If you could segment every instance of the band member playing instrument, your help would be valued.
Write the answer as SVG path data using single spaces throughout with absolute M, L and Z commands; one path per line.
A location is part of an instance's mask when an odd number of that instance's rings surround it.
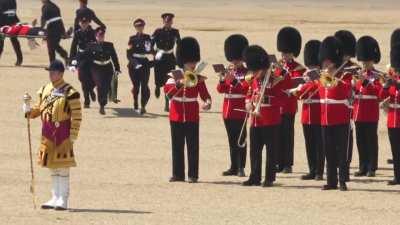
M 80 6 L 76 11 L 76 15 L 74 23 L 74 30 L 80 29 L 79 28 L 79 14 L 83 13 L 81 12 L 86 10 L 88 19 L 92 21 L 98 25 L 98 26 L 103 28 L 106 29 L 106 27 L 104 23 L 97 17 L 94 11 L 88 7 L 88 0 L 79 0 Z
M 323 140 L 323 145 L 326 152 L 327 166 L 327 185 L 323 186 L 323 190 L 328 190 L 337 189 L 338 179 L 337 171 L 339 167 L 339 178 L 340 190 L 345 191 L 347 190 L 346 182 L 347 178 L 347 160 L 348 136 L 350 129 L 350 122 L 351 112 L 349 106 L 349 99 L 351 95 L 351 76 L 342 72 L 343 65 L 343 52 L 341 42 L 333 36 L 328 36 L 322 43 L 320 48 L 319 57 L 323 70 L 321 74 L 318 91 L 321 99 L 321 120 Z
M 304 62 L 308 69 L 309 70 L 304 73 L 305 79 L 309 81 L 304 84 L 299 86 L 294 94 L 298 99 L 303 101 L 301 121 L 303 125 L 303 131 L 305 140 L 306 152 L 309 169 L 309 173 L 300 177 L 304 180 L 322 180 L 323 178 L 325 159 L 325 153 L 322 146 L 321 123 L 321 110 L 320 97 L 318 91 L 318 77 L 312 77 L 312 75 L 320 72 L 320 63 L 318 58 L 321 42 L 317 40 L 311 40 L 306 43 L 304 51 Z
M 161 16 L 163 20 L 163 27 L 155 30 L 152 36 L 153 44 L 153 49 L 156 51 L 154 63 L 155 85 L 155 95 L 158 99 L 160 95 L 160 88 L 164 85 L 168 78 L 168 74 L 171 70 L 175 69 L 176 64 L 176 60 L 174 54 L 173 55 L 174 46 L 180 42 L 180 37 L 179 30 L 172 27 L 173 23 L 174 14 L 170 13 L 165 13 Z M 165 97 L 165 106 L 164 111 L 169 111 L 169 102 L 167 97 Z
M 81 58 L 88 60 L 90 64 L 92 77 L 95 83 L 97 88 L 97 92 L 98 100 L 100 106 L 99 113 L 103 115 L 105 114 L 105 106 L 108 101 L 107 97 L 109 92 L 111 88 L 111 82 L 114 74 L 121 74 L 119 61 L 113 43 L 105 41 L 105 30 L 99 26 L 95 31 L 96 37 L 96 43 L 89 43 L 83 54 L 82 53 Z
M 284 27 L 279 31 L 277 39 L 277 50 L 282 53 L 282 58 L 280 62 L 281 70 L 275 70 L 275 73 L 285 77 L 284 83 L 286 87 L 285 89 L 289 89 L 294 88 L 297 79 L 301 78 L 306 69 L 294 59 L 300 55 L 302 39 L 298 30 L 292 27 Z M 287 99 L 281 110 L 282 117 L 282 121 L 280 129 L 280 138 L 278 160 L 278 171 L 281 171 L 285 173 L 291 173 L 294 159 L 294 129 L 295 115 L 297 111 L 297 101 L 296 97 L 292 96 Z
M 230 160 L 231 164 L 229 169 L 223 172 L 223 176 L 228 176 L 237 175 L 241 177 L 245 176 L 244 170 L 246 163 L 246 144 L 242 144 L 245 146 L 239 146 L 238 142 L 243 143 L 246 139 L 246 133 L 244 133 L 241 138 L 239 133 L 241 133 L 243 124 L 245 124 L 245 102 L 246 95 L 248 91 L 248 86 L 245 77 L 247 73 L 247 70 L 244 66 L 242 56 L 243 51 L 248 45 L 248 41 L 245 36 L 238 34 L 230 35 L 225 41 L 224 48 L 226 58 L 231 64 L 221 77 L 220 81 L 217 87 L 217 91 L 224 94 L 223 113 L 224 124 L 228 135 L 230 154 Z M 246 127 L 243 131 L 246 132 Z M 239 138 L 244 139 L 239 141 Z
M 245 186 L 257 186 L 261 184 L 262 152 L 265 145 L 266 148 L 266 155 L 267 155 L 264 187 L 268 187 L 272 186 L 276 178 L 276 157 L 279 138 L 279 126 L 282 120 L 280 112 L 281 103 L 287 96 L 284 92 L 282 82 L 275 85 L 275 77 L 271 75 L 270 63 L 268 53 L 262 47 L 253 45 L 246 49 L 243 56 L 247 67 L 253 74 L 253 78 L 249 83 L 250 88 L 246 98 L 246 108 L 250 115 L 251 124 L 250 131 L 250 149 L 251 171 L 249 179 L 242 184 Z
M 211 98 L 206 86 L 204 77 L 196 73 L 195 69 L 200 59 L 200 47 L 196 39 L 188 37 L 182 39 L 181 43 L 177 46 L 176 53 L 178 65 L 182 68 L 183 78 L 179 77 L 174 77 L 169 79 L 164 87 L 164 91 L 170 100 L 170 109 L 169 116 L 171 129 L 172 147 L 172 176 L 169 182 L 183 182 L 185 179 L 184 147 L 186 142 L 187 147 L 188 167 L 188 175 L 190 184 L 198 182 L 199 172 L 199 110 L 198 95 L 204 103 L 202 107 L 203 110 L 209 110 L 211 107 Z
M 333 35 L 342 43 L 343 51 L 343 62 L 347 62 L 344 69 L 349 76 L 357 74 L 357 70 L 361 69 L 356 63 L 352 61 L 356 54 L 356 38 L 353 33 L 347 30 L 339 30 Z M 347 152 L 348 154 L 347 158 L 346 181 L 350 181 L 350 165 L 352 160 L 353 152 L 353 127 L 351 125 L 348 140 L 348 148 Z M 354 91 L 352 91 L 352 95 L 350 99 L 350 104 L 349 106 L 352 111 L 352 105 L 354 98 Z
M 355 122 L 357 146 L 359 154 L 359 171 L 355 173 L 355 176 L 363 176 L 374 177 L 378 166 L 378 135 L 379 105 L 379 94 L 382 87 L 379 75 L 383 73 L 378 71 L 374 68 L 374 64 L 379 63 L 381 56 L 378 42 L 373 38 L 369 36 L 362 36 L 357 43 L 357 60 L 361 62 L 363 68 L 359 75 L 358 79 L 355 79 L 354 84 L 355 97 L 353 114 L 353 118 Z
M 144 33 L 145 21 L 139 18 L 134 21 L 134 26 L 137 32 L 136 34 L 130 37 L 128 45 L 129 45 L 129 49 L 127 51 L 127 57 L 129 62 L 128 66 L 130 78 L 132 82 L 133 86 L 132 91 L 134 102 L 134 110 L 138 113 L 142 114 L 146 113 L 146 106 L 149 100 L 150 96 L 150 90 L 148 85 L 150 74 L 150 70 L 152 62 L 148 58 L 148 54 L 152 53 L 151 46 L 151 37 L 147 34 Z M 139 93 L 141 93 L 141 108 L 139 111 L 139 102 L 138 104 Z
M 7 26 L 5 25 L 12 26 L 20 22 L 20 21 L 16 13 L 17 7 L 17 5 L 16 0 L 2 0 L 4 1 L 0 1 L 0 27 Z M 14 51 L 16 55 L 17 59 L 15 66 L 19 66 L 21 65 L 23 61 L 23 57 L 20 44 L 17 38 L 18 37 L 11 37 L 10 40 L 12 44 Z M 5 39 L 0 34 L 0 56 L 2 55 L 4 47 L 4 43 Z
M 55 53 L 57 52 L 64 60 L 67 65 L 69 64 L 68 53 L 60 45 L 61 38 L 68 36 L 70 31 L 66 32 L 65 29 L 64 24 L 61 17 L 61 13 L 59 7 L 54 3 L 50 0 L 41 0 L 43 4 L 42 9 L 41 23 L 41 27 L 47 30 L 47 44 L 49 59 L 50 62 L 55 61 L 56 57 Z
M 93 102 L 96 98 L 94 91 L 95 84 L 92 78 L 90 68 L 90 64 L 86 58 L 78 56 L 83 54 L 89 43 L 96 42 L 95 31 L 90 25 L 91 21 L 88 13 L 81 10 L 77 18 L 79 21 L 79 28 L 75 30 L 70 52 L 71 65 L 78 68 L 78 74 L 81 84 L 84 97 L 84 107 L 89 109 L 90 105 L 90 96 Z
M 400 72 L 400 43 L 392 44 L 391 55 L 390 53 L 391 61 L 391 66 L 393 69 L 393 76 L 386 81 L 381 90 L 380 94 L 380 98 L 384 101 L 388 103 L 387 114 L 387 123 L 389 138 L 390 143 L 392 152 L 394 169 L 394 179 L 388 182 L 388 185 L 399 185 L 400 183 L 400 123 L 400 78 L 399 80 Z
M 36 105 L 31 108 L 25 104 L 23 108 L 26 115 L 30 118 L 36 118 L 40 116 L 42 120 L 42 134 L 38 160 L 40 166 L 50 169 L 52 181 L 52 199 L 42 205 L 42 209 L 66 210 L 68 208 L 69 186 L 69 175 L 70 167 L 76 167 L 73 148 L 73 144 L 77 138 L 82 118 L 81 113 L 80 94 L 69 84 L 63 80 L 64 66 L 62 62 L 56 60 L 51 63 L 49 67 L 49 74 L 51 83 L 44 86 L 38 92 L 39 97 Z

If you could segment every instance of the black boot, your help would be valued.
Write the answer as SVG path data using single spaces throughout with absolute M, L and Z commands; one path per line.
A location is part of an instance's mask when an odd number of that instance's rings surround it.
M 315 175 L 311 173 L 304 175 L 300 178 L 303 180 L 311 180 L 315 179 Z
M 89 92 L 91 100 L 94 102 L 96 101 L 96 95 L 94 91 L 95 90 L 92 90 Z
M 390 181 L 387 183 L 387 184 L 391 186 L 395 185 L 399 185 L 400 183 L 396 180 L 395 179 Z
M 243 186 L 259 186 L 262 184 L 259 182 L 254 181 L 250 179 L 242 183 Z
M 337 190 L 338 189 L 337 186 L 329 185 L 324 185 L 322 189 L 323 190 Z
M 367 174 L 367 172 L 363 171 L 358 171 L 356 172 L 355 172 L 354 176 L 356 177 L 360 177 L 368 175 Z
M 340 185 L 340 191 L 347 191 L 347 189 L 348 191 L 347 186 L 345 182 L 341 182 Z
M 238 171 L 231 168 L 227 170 L 222 173 L 222 176 L 236 176 L 238 173 Z
M 100 106 L 100 108 L 99 112 L 101 115 L 105 115 L 106 113 L 105 114 L 105 110 L 104 106 Z
M 161 92 L 160 91 L 160 87 L 157 86 L 155 90 L 155 97 L 158 98 L 160 97 Z
M 238 171 L 237 176 L 240 177 L 245 177 L 246 175 L 245 176 L 245 172 L 244 168 L 240 168 Z
M 273 186 L 273 182 L 272 181 L 268 181 L 266 180 L 264 181 L 262 186 L 265 187 L 272 187 Z

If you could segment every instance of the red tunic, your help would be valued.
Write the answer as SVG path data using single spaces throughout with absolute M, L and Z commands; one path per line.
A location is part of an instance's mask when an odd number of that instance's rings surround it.
M 341 125 L 346 124 L 350 122 L 351 114 L 351 109 L 349 103 L 349 99 L 351 95 L 351 76 L 348 76 L 349 78 L 346 77 L 342 79 L 344 81 L 338 81 L 337 86 L 329 88 L 324 87 L 320 82 L 318 83 L 319 93 L 321 100 L 321 126 L 328 126 Z
M 284 91 L 282 82 L 279 83 L 271 88 L 271 86 L 267 84 L 267 88 L 265 92 L 264 102 L 261 106 L 260 111 L 260 115 L 258 116 L 252 115 L 250 119 L 252 127 L 258 127 L 278 125 L 281 123 L 281 117 L 280 108 L 282 107 L 282 103 L 288 98 Z M 257 78 L 252 81 L 250 85 L 248 94 L 246 98 L 246 102 L 252 101 L 254 106 L 255 106 L 258 98 L 261 91 L 262 83 L 263 80 Z
M 170 108 L 169 117 L 170 121 L 183 123 L 186 122 L 192 122 L 199 123 L 199 110 L 198 95 L 204 101 L 211 99 L 210 95 L 207 89 L 205 82 L 200 80 L 195 87 L 185 88 L 178 88 L 174 79 L 170 78 L 164 86 L 164 91 L 170 99 Z
M 400 91 L 395 87 L 397 86 L 393 85 L 388 89 L 381 89 L 380 94 L 380 98 L 383 100 L 387 100 L 385 99 L 389 98 L 389 107 L 387 115 L 387 127 L 390 128 L 400 128 Z
M 224 94 L 223 111 L 223 119 L 241 120 L 245 118 L 246 113 L 242 112 L 245 108 L 245 101 L 246 95 L 248 91 L 248 83 L 244 79 L 247 73 L 247 69 L 243 67 L 244 68 L 233 69 L 228 72 L 233 72 L 236 79 L 232 81 L 230 80 L 226 80 L 219 83 L 217 87 L 217 91 L 222 94 Z M 236 109 L 243 110 L 238 112 Z
M 294 84 L 295 84 L 294 80 L 299 78 L 303 76 L 303 73 L 307 70 L 302 65 L 293 60 L 294 61 L 288 62 L 284 62 L 283 66 L 289 73 L 285 75 L 285 80 L 281 82 L 283 82 L 283 88 L 287 90 L 288 89 L 294 88 Z M 292 96 L 288 98 L 287 97 L 285 102 L 282 107 L 281 112 L 283 114 L 288 114 L 295 115 L 297 111 L 297 98 L 294 96 Z M 274 75 L 278 75 L 282 74 L 282 71 L 278 70 L 276 70 Z
M 302 110 L 301 123 L 304 125 L 320 125 L 321 123 L 321 108 L 319 90 L 318 81 L 309 81 L 300 88 L 296 95 L 298 99 L 303 100 Z
M 355 94 L 353 114 L 353 118 L 355 122 L 378 122 L 379 118 L 379 94 L 382 87 L 381 83 L 380 83 L 379 79 L 374 79 L 374 75 L 372 70 L 368 70 L 365 74 L 366 78 L 370 80 L 370 82 L 367 86 L 363 86 L 361 80 L 357 81 L 354 88 Z

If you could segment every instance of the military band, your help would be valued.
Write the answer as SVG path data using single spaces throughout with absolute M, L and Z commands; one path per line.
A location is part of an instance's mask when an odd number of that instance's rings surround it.
M 16 24 L 20 22 L 20 21 L 17 15 L 17 5 L 16 0 L 3 0 L 1 1 L 0 2 L 0 27 L 7 25 L 11 26 Z M 20 44 L 17 38 L 15 37 L 11 37 L 10 40 L 17 58 L 15 65 L 20 66 L 21 65 L 23 61 L 23 57 Z M 2 55 L 4 48 L 4 44 L 5 38 L 0 35 L 0 56 Z

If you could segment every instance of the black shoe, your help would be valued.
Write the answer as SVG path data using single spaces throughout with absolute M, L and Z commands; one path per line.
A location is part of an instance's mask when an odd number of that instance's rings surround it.
M 348 189 L 346 183 L 340 183 L 340 188 L 339 186 L 340 191 L 347 191 Z
M 41 209 L 47 210 L 50 209 L 54 209 L 55 207 L 47 205 L 41 205 Z
M 367 174 L 367 172 L 362 171 L 358 171 L 356 172 L 355 172 L 354 176 L 356 177 L 360 177 L 368 175 Z
M 388 159 L 387 162 L 389 164 L 393 164 L 393 159 Z
M 245 177 L 246 175 L 245 176 L 245 172 L 244 168 L 240 168 L 237 174 L 238 177 Z
M 161 93 L 160 92 L 160 87 L 156 87 L 155 92 L 155 97 L 158 98 L 159 98 Z
M 314 180 L 316 176 L 313 174 L 309 173 L 309 174 L 304 175 L 300 178 L 303 180 Z
M 367 177 L 375 177 L 376 175 L 375 171 L 370 171 L 367 173 Z
M 91 101 L 92 100 L 94 103 L 96 100 L 96 95 L 94 91 L 92 91 L 94 90 L 90 91 L 89 95 L 90 94 Z
M 315 178 L 316 181 L 319 181 L 323 180 L 323 175 L 316 175 Z
M 15 62 L 15 66 L 17 66 L 17 67 L 22 65 L 23 60 L 21 59 L 17 59 L 16 64 Z
M 229 169 L 228 170 L 223 172 L 222 175 L 223 176 L 235 176 L 239 173 L 238 172 L 237 170 Z
M 277 173 L 281 173 L 283 171 L 283 167 L 282 167 L 278 165 L 276 165 L 276 171 Z
M 172 177 L 169 179 L 169 182 L 183 182 L 186 180 L 184 178 Z
M 146 110 L 145 108 L 141 108 L 140 113 L 142 115 L 148 112 Z
M 84 108 L 88 109 L 89 107 L 90 109 L 90 104 L 84 104 Z
M 337 186 L 328 185 L 324 185 L 322 189 L 323 190 L 337 190 L 338 189 Z
M 101 106 L 99 112 L 101 115 L 105 115 L 106 114 L 105 111 L 104 106 Z
M 392 180 L 388 182 L 387 185 L 393 186 L 394 185 L 399 185 L 400 183 L 399 182 L 395 180 Z
M 273 186 L 273 182 L 269 181 L 264 181 L 262 185 L 262 187 L 272 187 Z
M 63 207 L 58 207 L 58 206 L 54 208 L 56 211 L 64 211 L 68 209 Z
M 189 178 L 188 181 L 188 183 L 197 183 L 198 182 L 198 178 Z
M 282 173 L 287 174 L 293 173 L 292 172 L 292 167 L 290 166 L 285 167 L 283 168 Z
M 246 181 L 241 184 L 244 186 L 259 186 L 262 184 L 260 182 L 256 182 L 249 179 L 249 180 Z

